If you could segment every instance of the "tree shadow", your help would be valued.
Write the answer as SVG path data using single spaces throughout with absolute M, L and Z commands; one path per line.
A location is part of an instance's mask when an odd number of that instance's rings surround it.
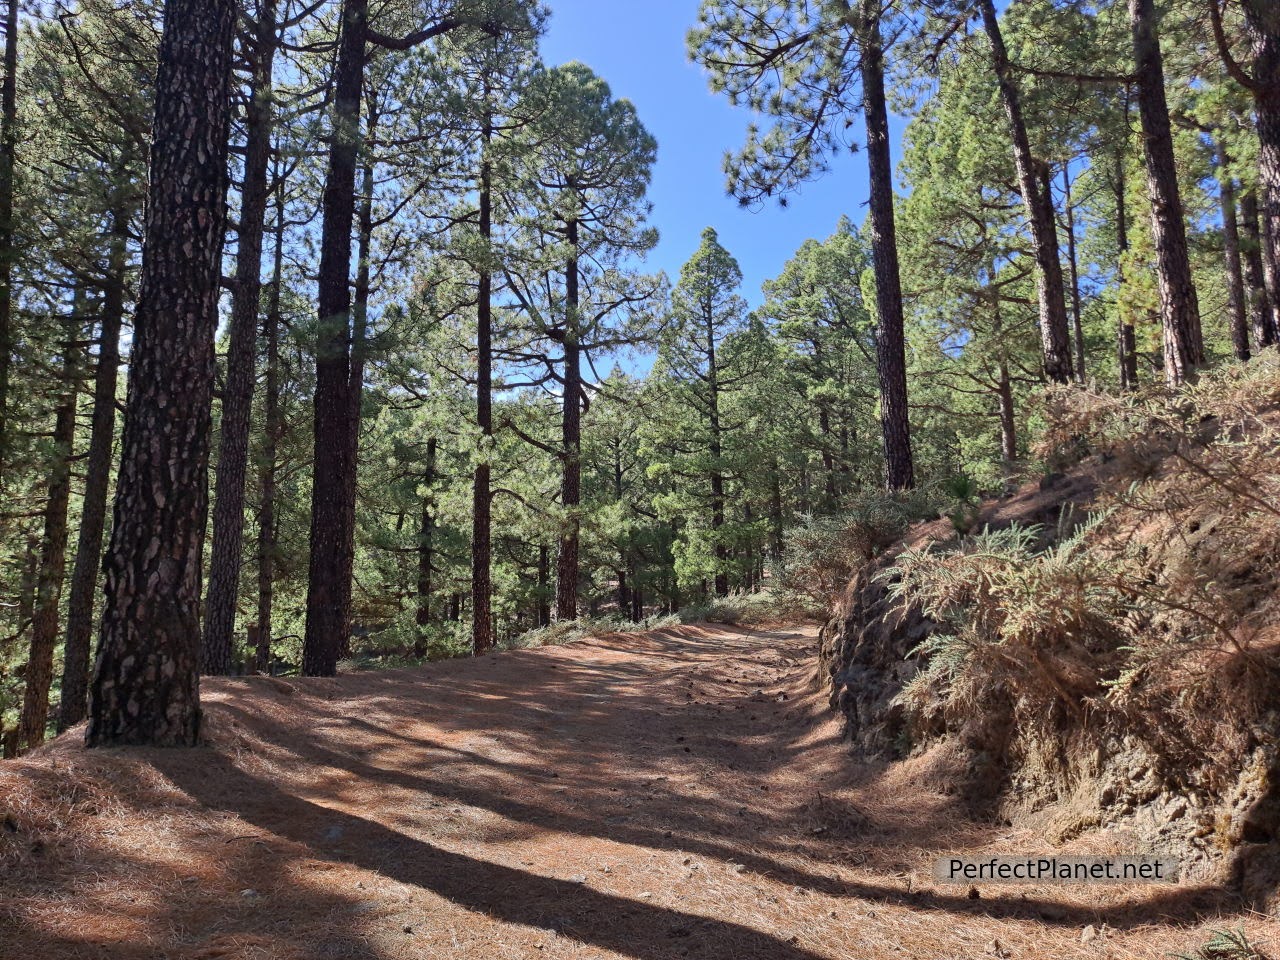
M 673 938 L 694 955 L 712 960 L 740 960 L 745 957 L 768 957 L 777 960 L 817 960 L 819 955 L 749 927 L 604 893 L 582 883 L 550 878 L 458 854 L 426 843 L 351 813 L 321 806 L 285 792 L 261 778 L 250 775 L 212 751 L 205 762 L 195 765 L 174 754 L 156 753 L 151 761 L 189 795 L 208 808 L 229 812 L 273 834 L 308 846 L 316 839 L 308 826 L 327 821 L 333 834 L 341 833 L 348 862 L 391 878 L 430 891 L 468 909 L 498 921 L 543 929 L 555 929 L 560 935 L 641 960 L 665 960 L 673 955 Z M 567 912 L 573 915 L 566 924 L 560 919 Z

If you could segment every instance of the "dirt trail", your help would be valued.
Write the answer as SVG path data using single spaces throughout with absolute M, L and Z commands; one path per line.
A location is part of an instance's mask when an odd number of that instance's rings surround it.
M 984 887 L 973 900 L 967 888 L 935 884 L 928 876 L 933 858 L 953 852 L 1042 852 L 1047 844 L 1029 832 L 972 824 L 929 786 L 927 762 L 869 769 L 851 763 L 822 697 L 812 690 L 814 627 L 767 630 L 695 628 L 599 638 L 559 647 L 325 681 L 253 679 L 205 682 L 209 747 L 195 751 L 85 752 L 75 731 L 24 761 L 0 766 L 0 960 L 87 958 L 586 958 L 772 958 L 1160 957 L 1202 941 L 1205 930 L 1236 923 L 1230 901 L 1212 888 Z M 1280 943 L 1280 926 L 1248 918 L 1249 930 Z M 1081 930 L 1092 923 L 1102 936 L 1082 943 Z

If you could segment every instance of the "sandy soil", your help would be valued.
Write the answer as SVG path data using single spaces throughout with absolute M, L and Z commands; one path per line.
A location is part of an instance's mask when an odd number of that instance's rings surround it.
M 811 685 L 816 627 L 761 630 L 697 628 L 597 638 L 565 646 L 330 680 L 245 679 L 205 682 L 209 747 L 188 751 L 85 752 L 76 730 L 30 757 L 0 766 L 0 960 L 83 958 L 575 958 L 812 960 L 816 958 L 1159 957 L 1200 944 L 1209 930 L 1244 924 L 1252 936 L 1280 945 L 1280 925 L 1239 909 L 1212 884 L 1132 888 L 939 885 L 930 878 L 932 860 L 948 853 L 1043 853 L 1048 843 L 1029 830 L 971 822 L 930 786 L 927 758 L 885 769 L 855 765 L 840 742 L 838 724 Z M 1118 849 L 1123 837 L 1076 840 L 1074 850 Z

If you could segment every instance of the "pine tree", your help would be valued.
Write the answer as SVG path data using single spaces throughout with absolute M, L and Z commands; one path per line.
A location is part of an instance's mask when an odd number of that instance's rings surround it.
M 1047 166 L 1033 155 L 1023 110 L 1022 97 L 1014 76 L 999 19 L 992 0 L 978 0 L 982 21 L 990 46 L 992 62 L 1009 127 L 1021 196 L 1027 212 L 1037 270 L 1037 288 L 1045 374 L 1050 380 L 1066 384 L 1073 376 L 1064 287 L 1056 226 Z
M 561 505 L 566 515 L 556 554 L 556 620 L 574 620 L 578 615 L 582 464 L 582 414 L 587 394 L 584 365 L 592 363 L 592 353 L 643 341 L 653 331 L 624 321 L 657 292 L 654 283 L 628 284 L 613 268 L 628 254 L 643 254 L 657 242 L 656 232 L 643 227 L 650 207 L 645 199 L 657 147 L 629 101 L 614 99 L 608 86 L 585 65 L 573 63 L 540 73 L 529 92 L 530 109 L 538 118 L 522 135 L 525 145 L 520 171 L 530 188 L 531 217 L 555 244 L 551 257 L 563 250 L 563 307 L 553 304 L 543 330 L 562 352 L 557 378 L 561 396 Z M 527 309 L 536 311 L 532 290 L 516 288 Z
M 87 739 L 88 745 L 194 745 L 199 734 L 199 603 L 213 373 L 213 352 L 227 193 L 231 55 L 236 6 L 232 0 L 167 0 L 158 71 L 148 212 L 114 525 L 106 562 L 106 597 L 97 663 L 92 686 Z
M 1151 220 L 1157 255 L 1157 272 L 1161 303 L 1166 381 L 1172 385 L 1181 384 L 1206 362 L 1198 302 L 1189 260 L 1184 212 L 1179 187 L 1165 86 L 1165 77 L 1154 0 L 1128 0 L 1134 50 L 1136 91 L 1147 170 L 1148 190 L 1151 200 Z
M 742 275 L 736 260 L 720 244 L 715 229 L 704 229 L 700 246 L 682 268 L 680 280 L 673 290 L 671 318 L 662 336 L 657 367 L 671 380 L 671 403 L 686 410 L 679 422 L 680 436 L 671 438 L 674 456 L 665 469 L 694 480 L 695 486 L 683 488 L 682 494 L 692 497 L 707 525 L 705 530 L 691 530 L 698 538 L 686 541 L 688 571 L 705 570 L 717 596 L 728 595 L 730 570 L 729 487 L 734 450 L 731 442 L 747 421 L 730 408 L 730 402 L 766 365 L 760 346 L 764 330 L 749 317 L 745 302 L 738 293 Z M 691 513 L 672 498 L 667 513 Z
M 232 641 L 242 559 L 245 490 L 259 323 L 263 243 L 270 190 L 269 173 L 273 128 L 273 75 L 279 42 L 277 0 L 260 0 L 250 24 L 250 38 L 243 46 L 250 73 L 244 124 L 244 162 L 240 196 L 235 285 L 233 290 L 220 435 L 213 508 L 213 534 L 203 629 L 203 671 L 207 674 L 226 674 L 232 671 Z
M 815 11 L 803 3 L 758 4 L 736 0 L 703 0 L 698 26 L 688 35 L 691 53 L 710 73 L 711 88 L 777 119 L 775 125 L 763 135 L 753 126 L 741 153 L 726 160 L 730 191 L 745 204 L 785 194 L 809 178 L 826 172 L 828 155 L 842 147 L 847 118 L 861 110 L 866 124 L 872 219 L 871 238 L 876 273 L 877 348 L 886 475 L 889 489 L 906 489 L 914 485 L 914 461 L 911 453 L 905 352 L 884 77 L 884 6 L 878 2 L 829 4 Z

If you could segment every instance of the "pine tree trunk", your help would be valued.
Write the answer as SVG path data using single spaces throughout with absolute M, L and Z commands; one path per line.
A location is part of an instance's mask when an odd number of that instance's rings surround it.
M 831 437 L 830 414 L 825 403 L 820 401 L 818 417 L 818 432 L 822 445 L 821 456 L 824 479 L 824 512 L 834 511 L 838 502 L 838 496 L 836 486 L 836 470 L 835 459 L 831 449 Z
M 1164 341 L 1164 362 L 1166 381 L 1173 387 L 1186 381 L 1205 361 L 1199 309 L 1189 261 L 1183 208 L 1178 187 L 1176 161 L 1164 84 L 1163 60 L 1158 37 L 1154 0 L 1129 0 L 1139 110 L 1146 162 Z
M 615 571 L 617 577 L 616 594 L 616 601 L 620 617 L 626 615 L 630 608 L 630 591 L 628 583 L 628 571 L 626 553 L 620 553 L 619 558 L 619 564 Z
M 425 657 L 428 651 L 428 628 L 432 622 L 432 600 L 434 564 L 435 499 L 434 486 L 436 479 L 437 442 L 434 437 L 427 440 L 426 463 L 423 478 L 422 512 L 418 547 L 417 604 L 415 617 L 418 633 L 414 649 L 415 656 L 419 658 Z
M 634 623 L 638 623 L 644 620 L 644 596 L 641 582 L 639 578 L 639 570 L 638 561 L 633 551 L 628 561 L 631 587 L 630 594 L 631 606 L 629 619 Z
M 780 467 L 775 457 L 770 473 L 770 510 L 771 532 L 771 553 L 773 562 L 781 569 L 784 547 L 784 534 L 785 524 L 783 509 L 781 487 Z
M 14 242 L 14 204 L 18 133 L 17 126 L 17 83 L 20 0 L 8 0 L 5 15 L 4 77 L 0 89 L 0 477 L 4 475 L 3 466 L 8 454 L 10 435 L 9 400 L 12 356 L 14 345 L 12 310 L 13 299 L 12 280 L 13 265 L 17 254 Z
M 578 601 L 581 477 L 581 404 L 582 386 L 579 309 L 578 223 L 570 219 L 566 233 L 570 254 L 566 267 L 566 311 L 563 346 L 564 354 L 562 413 L 562 469 L 561 499 L 565 514 L 565 528 L 561 535 L 557 559 L 556 621 L 571 621 L 578 617 Z
M 350 624 L 354 579 L 356 511 L 358 495 L 359 444 L 362 424 L 365 373 L 368 350 L 368 314 L 371 292 L 371 266 L 373 227 L 373 195 L 376 171 L 373 163 L 366 163 L 363 169 L 358 220 L 357 273 L 354 291 L 354 302 L 351 344 L 351 370 L 349 380 L 349 401 L 346 437 L 349 447 L 347 455 L 348 471 L 344 478 L 343 513 L 347 526 L 343 533 L 343 568 L 340 582 L 343 593 L 341 603 L 348 612 L 348 622 L 339 656 L 349 656 L 351 639 Z M 368 124 L 368 136 L 371 141 L 376 133 L 377 116 L 371 114 Z
M 473 485 L 472 592 L 472 630 L 473 652 L 476 657 L 486 654 L 495 644 L 492 620 L 491 543 L 491 466 L 493 426 L 492 417 L 492 277 L 486 265 L 479 273 L 479 290 L 477 314 L 477 420 L 483 446 L 474 472 Z M 487 245 L 492 236 L 492 173 L 489 155 L 492 130 L 487 122 L 483 136 L 479 204 L 479 233 Z
M 77 546 L 68 599 L 58 731 L 62 732 L 85 718 L 87 709 L 94 606 L 100 580 L 107 502 L 111 480 L 116 417 L 116 399 L 120 362 L 120 339 L 124 316 L 129 213 L 122 209 L 113 210 L 108 272 L 103 287 L 98 354 L 94 384 L 91 428 Z
M 1265 282 L 1270 305 L 1275 314 L 1280 314 L 1280 7 L 1272 0 L 1246 0 L 1242 3 L 1246 24 L 1252 45 L 1254 88 L 1259 146 L 1259 188 L 1262 222 L 1262 253 Z
M 39 746 L 44 742 L 48 717 L 54 653 L 59 633 L 59 610 L 65 570 L 70 494 L 70 463 L 75 437 L 78 380 L 77 345 L 81 298 L 78 293 L 76 311 L 65 321 L 67 329 L 63 347 L 62 396 L 56 409 L 48 487 L 43 519 L 43 533 L 36 589 L 36 601 L 32 617 L 32 631 L 22 712 L 19 723 L 19 744 L 29 749 Z
M 545 545 L 539 545 L 537 578 L 538 588 L 537 627 L 547 627 L 551 622 L 551 605 L 548 601 L 550 593 L 550 549 Z
M 1063 278 L 1053 205 L 1042 182 L 1040 167 L 1032 153 L 1018 88 L 1014 78 L 993 1 L 981 0 L 980 6 L 985 30 L 992 47 L 993 64 L 1004 109 L 1009 123 L 1020 190 L 1027 211 L 1037 269 L 1039 319 L 1045 374 L 1052 382 L 1067 383 L 1073 376 Z
M 250 100 L 246 110 L 245 154 L 235 279 L 229 328 L 226 381 L 223 392 L 221 432 L 214 490 L 212 544 L 204 621 L 203 672 L 210 675 L 227 675 L 233 670 L 233 637 L 243 555 L 244 504 L 257 351 L 265 222 L 270 192 L 268 168 L 272 150 L 273 111 L 272 106 L 274 64 L 277 45 L 276 0 L 260 3 L 251 58 L 252 68 Z
M 723 469 L 723 439 L 720 415 L 719 374 L 713 317 L 708 304 L 705 316 L 707 343 L 708 371 L 707 378 L 711 468 L 709 477 L 711 501 L 711 532 L 715 561 L 714 590 L 717 596 L 723 597 L 728 595 L 728 572 L 729 554 L 723 531 L 726 519 L 725 488 Z
M 1220 191 L 1220 203 L 1223 221 L 1224 255 L 1228 297 L 1228 317 L 1234 355 L 1238 360 L 1247 361 L 1250 357 L 1249 329 L 1246 308 L 1235 185 L 1232 177 L 1224 172 L 1229 161 L 1224 150 L 1222 157 L 1224 173 L 1219 177 Z
M 1135 390 L 1138 385 L 1136 346 L 1136 335 L 1133 325 L 1125 321 L 1122 307 L 1119 303 L 1127 282 L 1124 267 L 1124 259 L 1129 249 L 1127 218 L 1126 182 L 1124 163 L 1124 151 L 1122 147 L 1116 154 L 1115 187 L 1117 251 L 1117 352 L 1120 386 L 1123 391 Z M 1124 112 L 1127 126 L 1128 106 L 1127 93 Z
M 1276 317 L 1266 290 L 1259 221 L 1259 210 L 1255 192 L 1250 190 L 1242 195 L 1240 201 L 1241 225 L 1240 229 L 1244 279 L 1246 285 L 1250 327 L 1252 332 L 1254 345 L 1260 350 L 1277 344 L 1280 340 Z
M 341 652 L 350 645 L 350 585 L 343 583 L 347 566 L 345 541 L 353 522 L 348 516 L 348 483 L 356 464 L 351 460 L 351 311 L 350 266 L 356 207 L 356 179 L 366 55 L 367 0 L 343 0 L 342 33 L 334 76 L 333 126 L 324 194 L 318 286 L 318 333 L 314 406 L 314 465 L 310 530 L 310 548 L 303 672 L 307 676 L 334 676 Z
M 36 600 L 36 588 L 39 559 L 39 553 L 33 540 L 28 539 L 23 546 L 24 563 L 20 582 L 17 608 L 17 625 L 11 641 L 19 645 L 31 624 Z M 19 729 L 16 725 L 13 729 L 4 732 L 1 753 L 4 759 L 10 759 L 17 755 L 19 747 Z
M 915 483 L 910 434 L 903 309 L 895 224 L 889 127 L 885 91 L 883 54 L 880 24 L 880 3 L 876 0 L 866 6 L 864 43 L 860 62 L 864 99 L 868 162 L 870 177 L 871 239 L 876 285 L 877 312 L 876 347 L 887 485 L 890 490 L 909 490 Z
M 997 394 L 999 403 L 999 415 L 1001 431 L 1001 447 L 1002 457 L 1006 465 L 1014 464 L 1018 457 L 1017 434 L 1017 426 L 1012 385 L 1007 364 L 1000 363 Z
M 1072 183 L 1069 169 L 1064 166 L 1063 175 L 1068 259 L 1071 294 L 1073 337 L 1075 357 L 1074 374 L 1077 383 L 1083 384 L 1086 378 L 1085 347 L 1082 320 L 1082 304 L 1076 243 L 1074 208 L 1071 196 Z
M 258 643 L 255 653 L 256 668 L 261 673 L 269 673 L 273 627 L 274 603 L 274 569 L 277 550 L 275 512 L 278 445 L 283 429 L 280 396 L 280 357 L 281 295 L 285 222 L 284 183 L 276 182 L 277 200 L 275 240 L 270 301 L 264 321 L 264 332 L 266 363 L 263 408 L 264 423 L 260 491 L 259 532 L 257 550 L 258 578 Z
M 86 741 L 91 746 L 190 746 L 199 735 L 200 576 L 207 501 L 207 476 L 221 256 L 226 217 L 232 40 L 236 14 L 235 0 L 167 0 L 156 82 L 154 137 L 140 290 L 134 326 L 128 396 L 112 537 L 106 560 L 105 602 Z

